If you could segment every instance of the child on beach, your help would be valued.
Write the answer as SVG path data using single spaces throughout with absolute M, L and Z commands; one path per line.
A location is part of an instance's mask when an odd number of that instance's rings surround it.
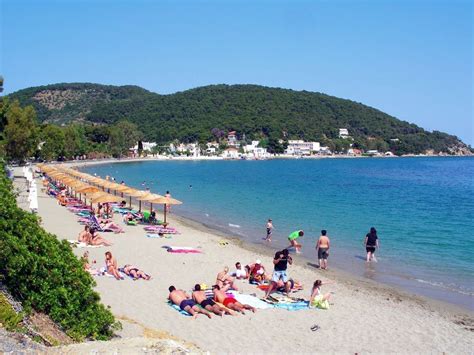
M 271 242 L 273 228 L 274 228 L 272 223 L 272 219 L 268 219 L 266 226 L 266 238 L 263 239 L 266 241 Z
M 292 232 L 288 237 L 290 244 L 287 248 L 291 248 L 294 247 L 296 251 L 297 254 L 301 253 L 301 251 L 302 245 L 297 242 L 297 239 L 304 236 L 304 231 L 302 230 L 297 230 L 299 231 Z
M 313 286 L 309 303 L 309 308 L 329 309 L 329 300 L 332 294 L 328 293 L 327 293 L 323 295 L 321 291 L 321 287 L 323 284 L 321 280 L 316 280 L 313 285 Z M 330 282 L 325 282 L 326 285 Z
M 377 262 L 377 258 L 376 260 L 375 255 L 376 248 L 379 248 L 379 242 L 376 229 L 373 227 L 371 227 L 370 231 L 366 236 L 364 242 L 364 243 L 366 247 L 367 256 L 366 261 L 368 262 L 372 261 Z

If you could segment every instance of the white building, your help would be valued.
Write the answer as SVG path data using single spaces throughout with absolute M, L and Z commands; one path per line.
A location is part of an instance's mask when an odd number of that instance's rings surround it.
M 292 155 L 310 155 L 319 152 L 321 148 L 319 142 L 306 142 L 302 140 L 289 140 L 287 149 L 285 150 L 285 154 Z
M 237 140 L 236 131 L 232 131 L 228 133 L 227 142 L 228 146 L 231 147 L 237 147 L 237 149 L 240 145 L 239 141 Z
M 344 128 L 340 128 L 339 131 L 339 138 L 345 138 L 343 139 L 350 138 L 349 134 L 348 129 Z
M 182 143 L 175 147 L 171 142 L 170 147 L 171 152 L 176 152 L 181 154 L 185 154 L 189 153 L 190 156 L 195 157 L 200 157 L 200 148 L 198 143 L 190 143 L 186 144 Z
M 207 148 L 206 150 L 206 154 L 209 155 L 216 155 L 219 147 L 218 143 L 214 142 L 208 142 L 210 143 L 206 143 Z
M 143 152 L 146 154 L 151 153 L 152 149 L 157 146 L 157 143 L 153 142 L 142 142 Z M 135 155 L 138 154 L 138 142 L 134 147 L 129 150 Z
M 260 142 L 258 141 L 252 141 L 250 145 L 245 145 L 243 148 L 246 157 L 252 159 L 264 159 L 268 158 L 270 154 L 268 152 L 266 148 L 258 147 L 258 146 Z
M 225 159 L 238 159 L 239 157 L 239 153 L 237 148 L 233 147 L 228 147 L 230 148 L 225 149 L 223 153 L 222 152 L 222 157 Z

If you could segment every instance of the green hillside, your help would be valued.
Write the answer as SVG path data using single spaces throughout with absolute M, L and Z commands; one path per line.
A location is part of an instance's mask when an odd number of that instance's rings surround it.
M 316 140 L 334 147 L 345 143 L 338 139 L 338 129 L 347 127 L 357 146 L 367 149 L 391 150 L 397 153 L 420 153 L 430 149 L 445 152 L 465 146 L 457 137 L 440 132 L 428 132 L 414 124 L 399 120 L 378 110 L 356 102 L 318 93 L 266 87 L 254 85 L 216 85 L 201 87 L 169 95 L 159 95 L 135 86 L 107 86 L 95 84 L 77 84 L 60 84 L 31 88 L 12 93 L 10 97 L 19 99 L 21 104 L 32 104 L 36 110 L 40 121 L 63 123 L 73 121 L 86 121 L 103 124 L 109 124 L 125 119 L 137 124 L 146 139 L 164 143 L 177 139 L 184 142 L 198 141 L 203 142 L 215 139 L 216 132 L 237 131 L 238 136 L 248 139 L 295 139 Z

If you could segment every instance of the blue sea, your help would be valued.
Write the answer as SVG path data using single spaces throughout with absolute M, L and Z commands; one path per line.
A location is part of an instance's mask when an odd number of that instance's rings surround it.
M 321 229 L 327 229 L 332 245 L 329 266 L 423 295 L 457 304 L 474 310 L 474 158 L 432 158 L 304 159 L 290 160 L 243 161 L 159 161 L 91 166 L 82 170 L 104 176 L 108 175 L 137 188 L 149 187 L 152 191 L 161 194 L 169 190 L 174 197 L 183 201 L 183 205 L 173 207 L 173 212 L 198 221 L 253 243 L 265 244 L 265 222 L 272 217 L 275 228 L 272 243 L 268 248 L 275 249 L 287 246 L 287 234 L 298 229 L 304 229 L 303 254 L 309 263 L 315 263 L 316 258 L 314 246 Z M 381 248 L 378 252 L 378 263 L 366 266 L 363 239 L 372 225 L 378 230 Z

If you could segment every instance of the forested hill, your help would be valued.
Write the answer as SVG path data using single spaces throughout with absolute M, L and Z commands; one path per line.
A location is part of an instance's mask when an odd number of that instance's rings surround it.
M 356 102 L 318 93 L 266 87 L 254 85 L 210 85 L 168 95 L 160 95 L 135 86 L 111 86 L 83 83 L 59 84 L 24 89 L 8 96 L 19 100 L 21 104 L 31 104 L 35 107 L 40 121 L 63 123 L 71 121 L 88 121 L 98 123 L 112 123 L 125 119 L 136 123 L 147 139 L 164 143 L 176 139 L 186 142 L 214 140 L 217 132 L 237 131 L 238 136 L 248 139 L 296 139 L 315 140 L 334 145 L 341 144 L 338 134 L 338 128 L 347 128 L 357 146 L 368 149 L 392 150 L 398 153 L 420 153 L 430 149 L 442 151 L 465 146 L 457 137 L 440 132 L 428 132 L 414 124 L 402 121 L 378 110 Z

